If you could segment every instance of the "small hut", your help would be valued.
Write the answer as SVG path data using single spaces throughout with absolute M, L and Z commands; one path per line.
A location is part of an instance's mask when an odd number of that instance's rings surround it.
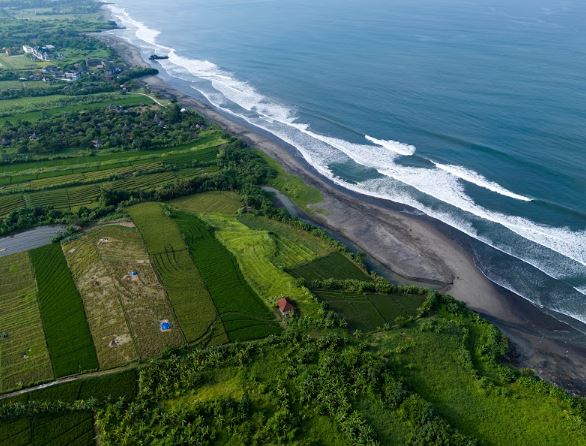
M 277 305 L 279 309 L 279 310 L 283 316 L 287 317 L 291 315 L 295 312 L 295 308 L 294 304 L 290 300 L 290 299 L 286 297 L 282 297 L 277 300 Z

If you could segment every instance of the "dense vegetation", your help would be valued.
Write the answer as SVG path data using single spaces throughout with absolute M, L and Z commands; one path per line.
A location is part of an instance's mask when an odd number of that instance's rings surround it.
M 112 148 L 127 150 L 148 150 L 181 145 L 196 139 L 198 130 L 204 123 L 202 116 L 192 112 L 180 112 L 179 106 L 175 105 L 162 110 L 147 110 L 136 108 L 108 107 L 88 113 L 83 111 L 59 115 L 30 122 L 20 122 L 8 123 L 0 128 L 0 139 L 8 149 L 13 149 L 20 153 L 56 153 L 71 148 L 104 150 Z

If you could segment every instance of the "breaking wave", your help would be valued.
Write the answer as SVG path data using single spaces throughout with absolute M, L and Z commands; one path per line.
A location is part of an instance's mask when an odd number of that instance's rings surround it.
M 374 144 L 382 147 L 393 152 L 403 156 L 410 156 L 414 155 L 416 151 L 416 147 L 412 145 L 405 144 L 397 141 L 391 140 L 380 140 L 365 134 L 365 139 Z

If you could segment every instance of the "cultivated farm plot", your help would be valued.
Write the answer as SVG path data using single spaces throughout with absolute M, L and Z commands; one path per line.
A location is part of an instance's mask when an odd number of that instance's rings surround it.
M 26 253 L 22 253 L 0 258 L 0 393 L 14 388 L 49 379 L 53 376 L 49 354 L 46 346 L 37 299 L 37 289 L 29 258 Z
M 225 338 L 225 333 L 213 302 L 196 266 L 190 256 L 188 249 L 176 224 L 165 212 L 161 204 L 157 203 L 144 203 L 131 207 L 128 211 L 143 237 L 150 258 L 159 279 L 164 288 L 177 316 L 179 323 L 188 342 L 207 340 L 211 337 Z
M 77 285 L 82 297 L 101 367 L 105 368 L 117 366 L 139 358 L 146 358 L 160 355 L 168 347 L 177 347 L 184 343 L 183 335 L 170 305 L 151 265 L 141 238 L 136 229 L 115 225 L 108 225 L 96 229 L 86 234 L 80 239 L 65 244 L 63 248 Z M 173 328 L 165 333 L 160 330 L 160 322 L 169 319 Z M 132 279 L 131 272 L 135 272 L 139 275 L 136 280 Z
M 236 192 L 220 191 L 212 191 L 188 196 L 175 199 L 170 202 L 171 205 L 181 210 L 196 213 L 217 213 L 225 215 L 234 215 L 242 206 L 240 197 Z
M 24 55 L 13 55 L 15 56 L 0 55 L 0 69 L 4 68 L 12 70 L 25 70 L 38 68 L 44 64 L 36 61 L 31 58 Z
M 264 217 L 260 217 L 248 214 L 245 214 L 239 217 L 239 221 L 252 229 L 268 231 L 272 235 L 275 240 L 277 249 L 273 260 L 276 265 L 283 268 L 293 268 L 302 264 L 308 263 L 320 257 L 326 256 L 335 250 L 327 241 L 301 229 L 295 228 L 290 225 Z
M 328 255 L 288 270 L 294 277 L 301 277 L 308 281 L 327 279 L 344 280 L 351 280 L 370 281 L 371 279 L 366 272 L 365 272 L 344 255 L 338 252 L 334 252 Z
M 23 196 L 20 194 L 18 195 L 0 196 L 0 218 L 9 214 L 13 211 L 25 206 L 25 201 Z
M 371 331 L 381 327 L 386 323 L 393 324 L 398 316 L 407 317 L 415 315 L 418 307 L 423 303 L 425 296 L 405 294 L 380 294 L 368 293 L 364 294 L 325 290 L 313 290 L 316 296 L 327 304 L 329 308 L 342 316 L 346 321 L 351 330 Z
M 50 85 L 45 82 L 39 81 L 16 81 L 0 81 L 0 92 L 4 91 L 15 90 L 19 90 L 38 89 L 46 87 Z
M 44 331 L 55 376 L 60 377 L 84 371 L 97 369 L 99 365 L 86 318 L 82 301 L 72 277 L 61 248 L 60 244 L 52 244 L 29 252 L 38 284 L 38 295 Z
M 73 446 L 95 446 L 94 418 L 92 412 L 80 411 L 75 412 L 52 415 L 45 415 L 0 422 L 0 446 L 24 446 L 35 445 L 58 446 L 64 445 Z
M 241 341 L 263 337 L 280 331 L 270 310 L 250 287 L 243 276 L 236 260 L 233 256 L 214 236 L 209 230 L 207 224 L 191 214 L 185 213 L 177 213 L 175 219 L 186 240 L 192 257 L 203 278 L 218 311 L 230 340 L 235 341 Z
M 215 235 L 221 242 L 236 258 L 244 277 L 269 308 L 274 307 L 277 298 L 281 296 L 288 296 L 298 304 L 301 311 L 307 315 L 315 314 L 319 310 L 319 306 L 309 291 L 297 285 L 295 279 L 273 263 L 278 249 L 274 239 L 268 231 L 254 230 L 238 221 L 236 217 L 230 217 L 213 214 L 201 214 L 201 218 L 216 229 Z

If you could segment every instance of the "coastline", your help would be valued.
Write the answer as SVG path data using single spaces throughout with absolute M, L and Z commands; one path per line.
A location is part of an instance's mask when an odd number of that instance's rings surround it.
M 292 147 L 273 136 L 235 118 L 226 115 L 167 81 L 163 74 L 142 79 L 150 91 L 164 97 L 176 98 L 181 104 L 199 111 L 210 121 L 273 158 L 289 172 L 299 176 L 307 183 L 322 191 L 323 201 L 313 206 L 308 217 L 311 221 L 342 237 L 364 252 L 396 281 L 434 287 L 457 298 L 498 326 L 511 339 L 512 349 L 510 359 L 514 365 L 531 368 L 541 377 L 560 385 L 575 393 L 586 394 L 586 337 L 568 325 L 546 314 L 532 304 L 489 281 L 475 265 L 473 256 L 435 220 L 402 212 L 402 208 L 387 201 L 358 194 L 336 185 L 322 176 Z M 111 34 L 102 34 L 98 36 L 133 65 L 158 66 L 144 60 L 140 50 L 125 40 Z

